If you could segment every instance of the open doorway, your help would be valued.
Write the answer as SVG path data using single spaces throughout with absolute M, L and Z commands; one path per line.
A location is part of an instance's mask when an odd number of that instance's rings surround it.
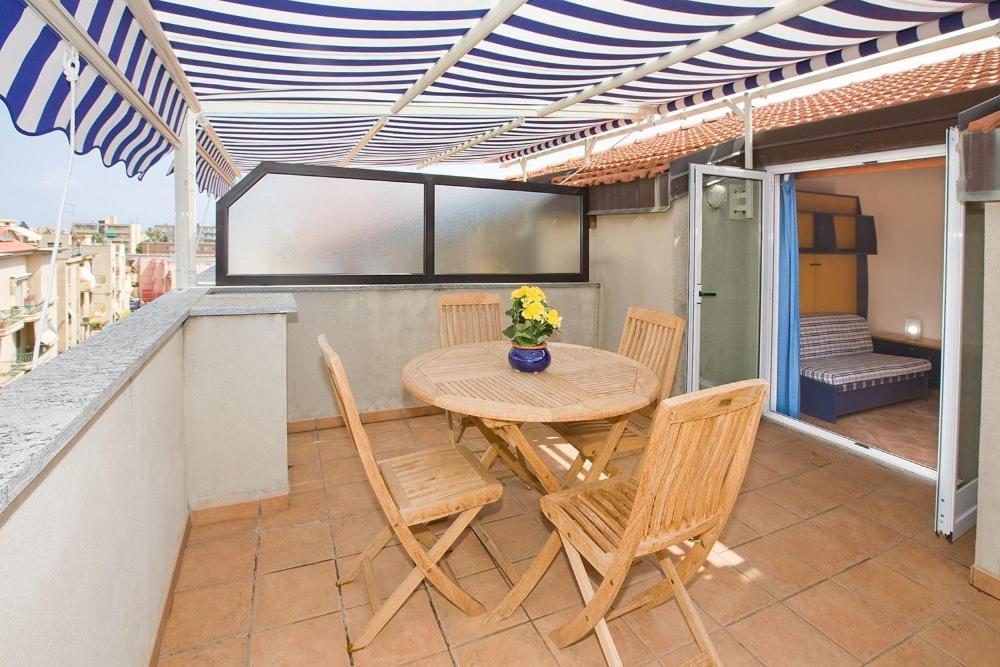
M 796 176 L 800 345 L 800 420 L 927 468 L 937 468 L 939 430 L 945 206 L 945 158 L 934 158 L 860 165 L 802 172 Z

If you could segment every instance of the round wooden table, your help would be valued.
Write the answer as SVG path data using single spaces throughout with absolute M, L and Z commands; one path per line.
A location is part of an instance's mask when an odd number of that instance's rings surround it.
M 483 419 L 514 423 L 583 421 L 612 418 L 631 413 L 648 405 L 657 398 L 660 381 L 648 367 L 616 353 L 589 347 L 558 343 L 548 343 L 553 358 L 550 367 L 541 373 L 519 373 L 510 367 L 506 358 L 511 345 L 506 342 L 488 342 L 440 348 L 413 359 L 403 368 L 402 381 L 407 390 L 421 400 L 446 410 Z
M 649 405 L 658 398 L 660 381 L 651 369 L 627 357 L 596 348 L 549 342 L 553 361 L 547 370 L 540 373 L 518 373 L 506 361 L 510 343 L 502 341 L 439 348 L 413 359 L 403 368 L 402 383 L 413 396 L 445 410 L 470 416 L 491 445 L 481 459 L 487 469 L 500 457 L 525 483 L 539 488 L 544 493 L 556 492 L 576 481 L 575 473 L 560 483 L 519 428 L 523 422 L 534 423 L 605 420 L 611 425 L 601 452 L 594 459 L 583 481 L 594 481 L 599 477 L 618 444 L 631 413 Z M 506 617 L 524 600 L 559 553 L 559 535 L 553 530 L 529 568 L 521 575 L 482 527 L 477 522 L 471 526 L 514 586 L 490 615 L 490 623 Z

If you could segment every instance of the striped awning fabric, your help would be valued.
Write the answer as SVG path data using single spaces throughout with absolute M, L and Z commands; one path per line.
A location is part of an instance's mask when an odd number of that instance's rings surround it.
M 832 65 L 853 47 L 861 56 L 959 28 L 993 18 L 997 3 L 938 0 L 802 0 L 779 2 L 756 0 L 428 0 L 418 3 L 383 0 L 64 0 L 60 3 L 176 134 L 188 107 L 173 78 L 133 14 L 139 6 L 151 11 L 162 31 L 221 146 L 204 130 L 199 135 L 198 179 L 201 187 L 218 195 L 238 175 L 228 159 L 245 172 L 263 160 L 366 166 L 418 165 L 434 161 L 486 161 L 519 156 L 628 125 L 636 119 L 759 85 L 778 71 L 784 79 L 806 63 Z M 59 35 L 33 9 L 44 0 L 0 0 L 0 94 L 20 132 L 37 134 L 66 129 L 69 115 Z M 98 149 L 107 165 L 123 162 L 129 175 L 141 175 L 171 149 L 171 144 L 85 62 L 77 111 L 80 153 Z

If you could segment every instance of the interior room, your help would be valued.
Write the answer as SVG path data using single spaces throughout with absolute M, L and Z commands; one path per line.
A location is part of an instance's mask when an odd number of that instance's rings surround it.
M 943 157 L 809 172 L 797 176 L 796 185 L 799 243 L 800 363 L 800 418 L 812 424 L 927 467 L 936 468 L 940 403 L 945 174 Z

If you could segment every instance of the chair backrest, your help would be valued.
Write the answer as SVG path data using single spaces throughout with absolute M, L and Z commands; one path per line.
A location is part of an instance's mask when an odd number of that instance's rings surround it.
M 858 315 L 852 314 L 820 314 L 816 315 L 802 315 L 800 319 L 800 359 L 804 360 L 818 358 L 866 353 L 873 352 L 873 343 L 867 320 Z
M 679 359 L 685 326 L 685 319 L 659 310 L 636 307 L 630 307 L 627 314 L 619 346 L 619 353 L 643 364 L 653 370 L 661 380 L 660 401 L 668 398 L 672 389 Z
M 376 462 L 371 443 L 363 426 L 343 364 L 338 354 L 333 350 L 325 334 L 318 336 L 317 340 L 330 376 L 341 417 L 354 442 L 369 482 L 389 523 L 400 522 L 396 525 L 405 525 L 398 507 L 395 503 Z
M 746 471 L 768 389 L 767 382 L 755 379 L 733 383 L 668 399 L 662 403 L 652 426 L 649 444 L 639 473 L 635 502 L 626 531 L 636 546 L 641 541 L 691 530 L 693 535 L 722 526 L 732 510 Z
M 503 340 L 503 312 L 499 295 L 484 293 L 443 294 L 438 300 L 438 314 L 439 342 L 442 347 L 446 346 Z

